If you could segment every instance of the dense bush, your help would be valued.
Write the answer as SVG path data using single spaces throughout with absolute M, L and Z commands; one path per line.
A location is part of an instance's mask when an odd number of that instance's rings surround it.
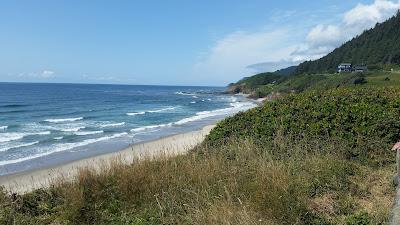
M 345 140 L 351 147 L 365 147 L 363 152 L 348 152 L 348 156 L 373 159 L 375 154 L 385 154 L 385 152 L 373 152 L 373 141 L 381 140 L 388 145 L 397 141 L 400 137 L 400 91 L 396 88 L 370 88 L 346 88 L 332 89 L 328 91 L 310 91 L 299 94 L 293 94 L 283 99 L 267 103 L 263 106 L 238 114 L 219 123 L 208 137 L 208 143 L 216 143 L 236 137 L 255 137 L 263 143 L 273 140 L 278 133 L 285 135 L 293 135 L 299 138 L 308 136 L 319 137 L 327 137 Z

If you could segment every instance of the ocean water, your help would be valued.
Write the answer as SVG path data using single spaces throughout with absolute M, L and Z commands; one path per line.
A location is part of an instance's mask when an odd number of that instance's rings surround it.
M 142 86 L 116 85 L 57 84 L 0 83 L 0 175 L 10 174 L 28 170 L 52 166 L 83 158 L 115 151 L 125 148 L 131 144 L 152 140 L 166 136 L 195 130 L 240 111 L 254 107 L 254 104 L 239 96 L 222 94 L 223 88 L 209 87 Z

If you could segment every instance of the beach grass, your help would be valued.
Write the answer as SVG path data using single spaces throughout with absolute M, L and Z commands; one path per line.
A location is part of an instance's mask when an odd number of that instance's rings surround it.
M 3 189 L 0 193 L 0 224 L 387 224 L 396 189 L 392 183 L 395 170 L 395 153 L 390 150 L 392 142 L 399 137 L 399 99 L 400 91 L 396 88 L 343 88 L 327 91 L 312 91 L 288 96 L 224 120 L 213 129 L 205 141 L 185 154 L 171 157 L 164 155 L 138 159 L 133 158 L 131 164 L 116 160 L 95 170 L 88 168 L 80 170 L 74 180 L 59 180 L 50 187 L 23 194 L 12 194 Z
M 0 196 L 0 224 L 190 224 L 345 224 L 355 218 L 364 217 L 372 224 L 386 223 L 393 198 L 394 188 L 390 181 L 395 169 L 392 163 L 380 166 L 368 166 L 358 161 L 349 160 L 343 155 L 337 153 L 337 149 L 350 150 L 346 143 L 336 140 L 320 139 L 298 140 L 292 137 L 278 136 L 271 144 L 260 146 L 250 140 L 232 141 L 218 148 L 202 144 L 186 155 L 171 157 L 160 156 L 156 159 L 146 159 L 134 162 L 130 165 L 115 162 L 102 168 L 100 172 L 87 169 L 82 169 L 74 182 L 61 181 L 46 189 L 40 189 L 24 195 L 9 195 L 4 190 Z

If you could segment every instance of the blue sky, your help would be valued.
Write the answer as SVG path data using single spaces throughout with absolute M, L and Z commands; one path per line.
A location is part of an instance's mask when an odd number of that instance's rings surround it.
M 230 0 L 200 1 L 178 0 L 160 1 L 86 1 L 70 0 L 66 1 L 2 0 L 0 4 L 0 81 L 136 84 L 197 85 L 224 85 L 260 71 L 271 71 L 309 59 L 314 59 L 322 56 L 352 37 L 393 15 L 400 6 L 400 0 L 348 0 L 290 1 L 286 0 L 274 1 L 259 0 L 249 1 Z

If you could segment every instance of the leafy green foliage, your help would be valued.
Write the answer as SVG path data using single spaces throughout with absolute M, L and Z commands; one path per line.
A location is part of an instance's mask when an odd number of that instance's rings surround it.
M 364 212 L 362 213 L 358 213 L 360 214 L 353 215 L 348 218 L 346 222 L 347 225 L 371 225 L 373 224 L 370 217 L 369 217 L 368 213 Z
M 350 146 L 365 146 L 365 152 L 348 152 L 348 157 L 373 158 L 375 153 L 370 149 L 371 141 L 380 139 L 389 144 L 397 141 L 400 137 L 400 94 L 399 88 L 360 88 L 344 88 L 332 89 L 327 91 L 315 90 L 297 94 L 293 94 L 283 99 L 267 103 L 263 106 L 238 114 L 219 123 L 208 137 L 208 142 L 213 143 L 223 142 L 233 137 L 255 137 L 263 142 L 271 141 L 279 133 L 286 135 L 294 135 L 300 138 L 307 136 L 325 136 L 346 140 Z

